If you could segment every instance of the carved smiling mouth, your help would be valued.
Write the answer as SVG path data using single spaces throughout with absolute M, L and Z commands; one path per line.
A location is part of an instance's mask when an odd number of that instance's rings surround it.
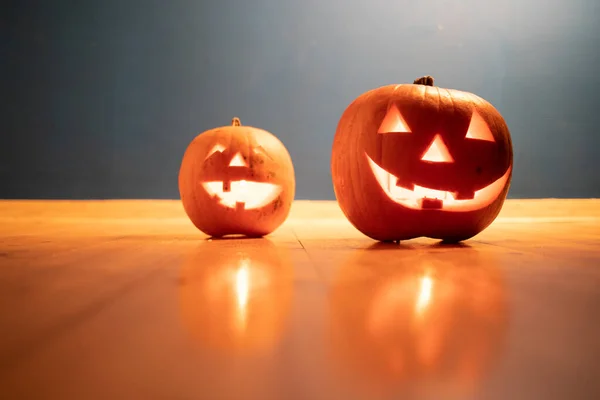
M 418 210 L 427 209 L 434 209 L 448 211 L 456 211 L 463 212 L 477 210 L 482 208 L 492 203 L 502 192 L 509 178 L 512 167 L 509 167 L 504 175 L 489 185 L 479 190 L 474 192 L 473 197 L 469 199 L 457 199 L 454 193 L 432 189 L 415 185 L 413 190 L 397 186 L 398 178 L 385 170 L 374 162 L 369 156 L 365 154 L 372 171 L 379 184 L 389 198 L 393 201 L 405 207 Z
M 208 194 L 212 197 L 218 199 L 220 204 L 226 207 L 247 210 L 261 208 L 275 200 L 281 191 L 281 187 L 275 184 L 242 180 L 228 182 L 218 181 L 203 182 L 202 185 Z

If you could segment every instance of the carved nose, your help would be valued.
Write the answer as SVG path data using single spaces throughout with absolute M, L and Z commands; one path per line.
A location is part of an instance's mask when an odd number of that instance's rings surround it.
M 229 166 L 232 167 L 236 166 L 241 167 L 246 167 L 247 165 L 245 161 L 239 152 L 235 154 L 230 163 Z
M 429 146 L 427 150 L 421 159 L 422 161 L 435 162 L 437 163 L 442 162 L 449 163 L 453 163 L 454 161 L 451 155 L 440 134 L 437 134 Z

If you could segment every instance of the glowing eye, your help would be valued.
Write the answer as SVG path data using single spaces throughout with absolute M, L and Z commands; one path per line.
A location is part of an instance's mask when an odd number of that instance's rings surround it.
M 245 161 L 239 152 L 233 157 L 229 165 L 231 167 L 235 166 L 240 167 L 246 167 L 247 165 Z
M 421 160 L 423 161 L 436 162 L 445 162 L 450 163 L 454 162 L 454 161 L 447 147 L 444 143 L 441 136 L 438 133 L 423 156 Z
M 205 159 L 207 159 L 215 153 L 218 152 L 222 153 L 225 149 L 225 148 L 223 145 L 219 144 L 217 144 L 209 151 Z
M 377 132 L 381 134 L 386 133 L 411 133 L 411 132 L 398 109 L 394 103 L 389 109 L 380 126 Z
M 466 136 L 466 138 L 486 141 L 495 142 L 493 135 L 487 124 L 479 114 L 474 110 L 471 120 Z

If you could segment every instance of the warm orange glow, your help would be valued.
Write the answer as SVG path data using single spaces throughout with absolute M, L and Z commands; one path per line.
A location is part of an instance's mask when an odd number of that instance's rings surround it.
M 247 260 L 243 260 L 235 274 L 235 294 L 237 306 L 237 326 L 239 330 L 245 330 L 247 318 L 247 307 L 250 284 L 250 272 Z
M 220 144 L 216 144 L 207 154 L 208 155 L 204 158 L 207 159 L 215 153 L 218 152 L 222 152 L 226 149 L 225 148 L 224 146 Z
M 358 390 L 364 383 L 367 390 L 383 390 L 392 397 L 390 391 L 418 394 L 421 388 L 427 387 L 427 398 L 458 398 L 471 397 L 490 369 L 501 350 L 507 327 L 507 306 L 501 270 L 495 268 L 496 257 L 491 253 L 469 248 L 448 252 L 427 251 L 417 255 L 399 253 L 397 246 L 379 243 L 366 250 L 359 250 L 339 268 L 340 273 L 332 279 L 330 327 L 330 343 L 340 375 L 355 382 Z M 361 285 L 347 285 L 359 279 Z
M 430 276 L 426 275 L 421 278 L 420 285 L 419 295 L 417 299 L 415 307 L 415 311 L 417 315 L 422 315 L 425 311 L 430 303 L 432 294 L 433 282 L 432 278 Z
M 208 182 L 204 182 L 202 185 L 209 195 L 217 198 L 221 204 L 227 207 L 234 208 L 240 206 L 246 210 L 260 208 L 275 200 L 281 191 L 281 187 L 274 184 L 241 180 L 229 182 L 229 190 L 225 190 L 224 186 L 226 186 L 225 182 L 216 181 Z
M 240 153 L 238 152 L 232 159 L 229 165 L 230 166 L 246 167 L 247 165 Z
M 495 142 L 493 135 L 488 125 L 478 113 L 474 110 L 471 120 L 466 137 L 467 138 L 486 141 Z
M 380 304 L 383 306 L 376 306 L 371 309 L 366 322 L 367 331 L 375 337 L 383 337 L 385 334 L 388 328 L 389 321 L 394 320 L 393 316 L 397 313 L 401 313 L 402 309 L 397 309 L 388 305 L 393 304 L 402 304 L 405 300 L 406 296 L 410 296 L 410 293 L 404 283 L 392 282 L 391 283 L 383 287 L 381 291 L 377 293 L 373 300 L 375 304 Z
M 443 200 L 442 210 L 447 211 L 466 212 L 480 209 L 492 203 L 500 194 L 504 188 L 510 176 L 512 167 L 509 167 L 504 175 L 489 185 L 475 192 L 473 199 L 468 199 L 458 200 L 454 198 L 454 194 L 450 192 L 437 190 L 415 185 L 413 191 L 396 185 L 398 178 L 375 163 L 369 156 L 365 154 L 374 175 L 381 187 L 390 199 L 399 204 L 405 207 L 413 209 L 422 209 L 422 200 L 426 198 Z
M 392 104 L 382 122 L 378 130 L 378 133 L 389 133 L 393 132 L 398 133 L 409 133 L 411 132 L 395 104 Z
M 438 133 L 434 138 L 428 149 L 423 156 L 421 160 L 431 162 L 441 162 L 450 163 L 454 162 L 454 161 L 447 147 L 444 143 L 441 136 Z
M 229 352 L 247 351 L 254 352 L 268 351 L 279 339 L 283 331 L 291 303 L 293 288 L 293 267 L 287 250 L 278 248 L 270 242 L 261 240 L 253 242 L 251 246 L 241 246 L 216 241 L 205 242 L 187 258 L 181 268 L 180 304 L 183 325 L 201 345 L 219 349 Z

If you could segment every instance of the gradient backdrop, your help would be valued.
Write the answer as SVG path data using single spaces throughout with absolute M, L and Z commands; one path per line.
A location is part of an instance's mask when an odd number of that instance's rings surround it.
M 418 76 L 432 74 L 438 85 L 475 92 L 495 105 L 505 117 L 512 133 L 516 168 L 509 197 L 600 197 L 600 2 L 596 0 L 295 0 L 167 0 L 38 1 L 3 1 L 1 20 L 0 198 L 178 198 L 177 175 L 182 155 L 189 142 L 203 130 L 230 123 L 232 116 L 239 116 L 243 124 L 261 127 L 277 135 L 287 146 L 295 164 L 297 179 L 297 199 L 334 199 L 329 166 L 332 140 L 341 111 L 358 95 L 374 87 L 394 83 L 408 83 Z

